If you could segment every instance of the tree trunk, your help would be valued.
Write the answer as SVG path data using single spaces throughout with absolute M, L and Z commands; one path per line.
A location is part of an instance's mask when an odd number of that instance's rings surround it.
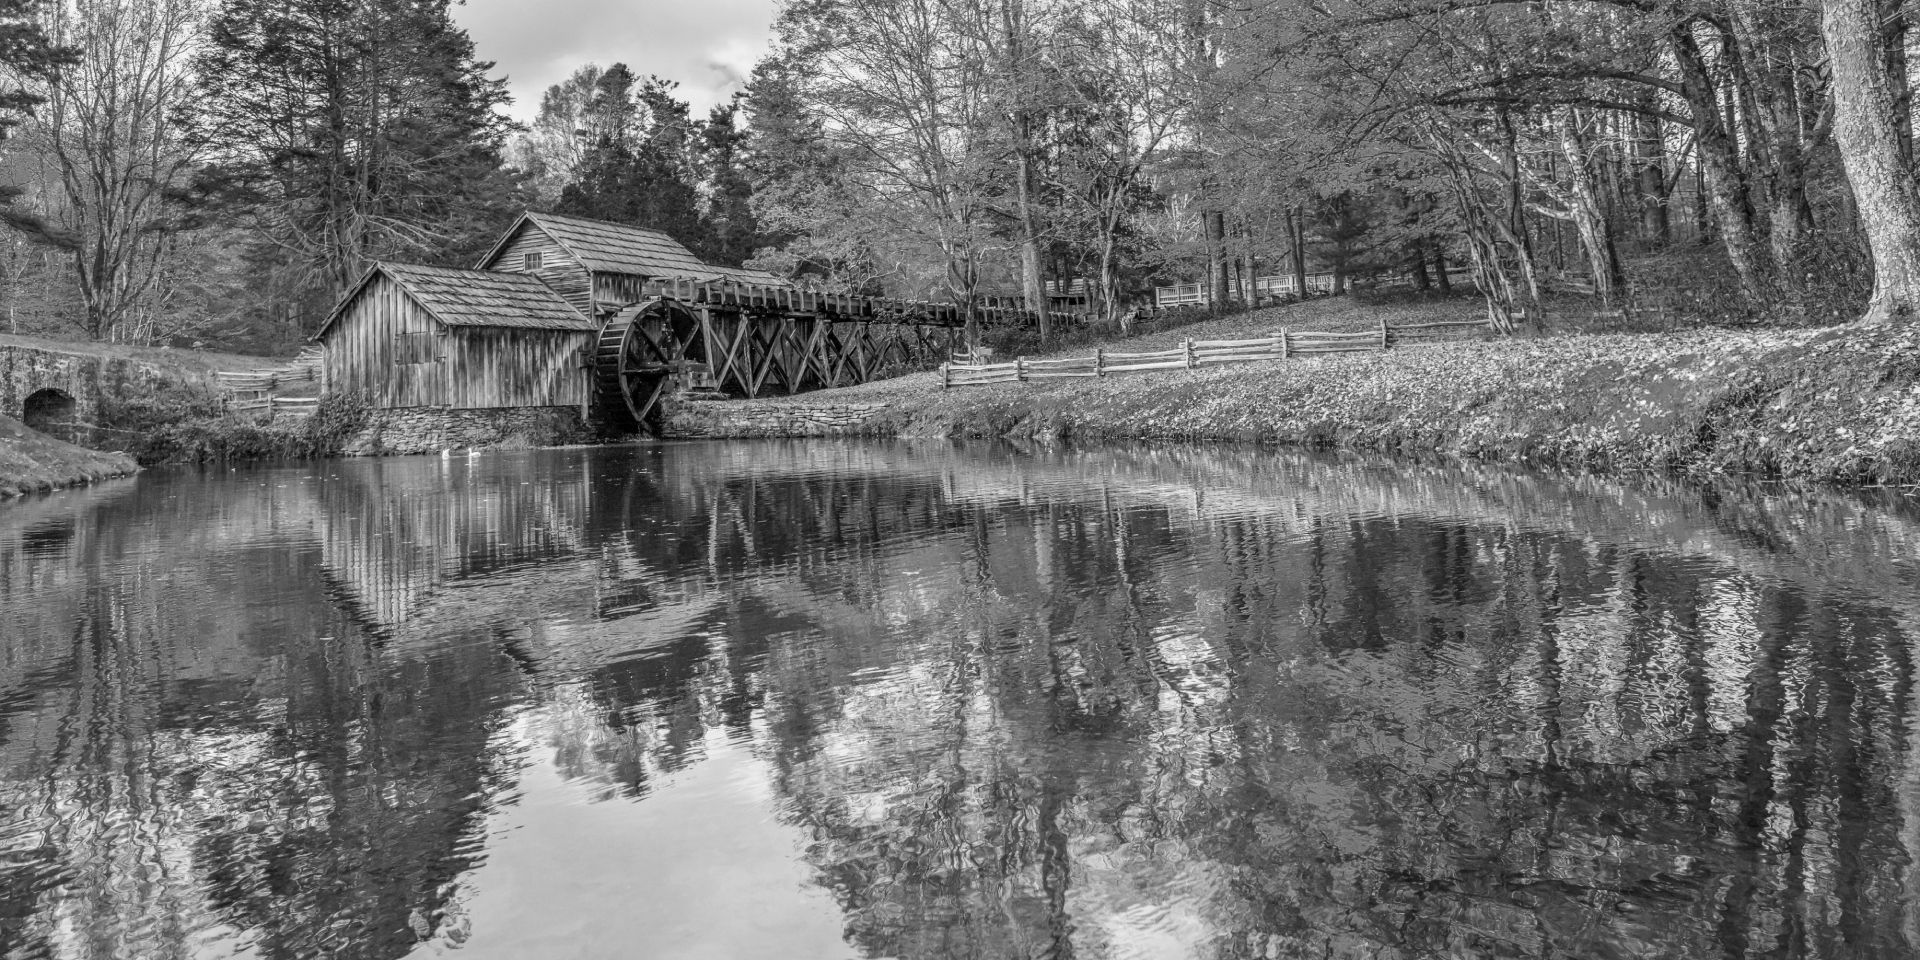
M 1452 294 L 1451 282 L 1448 273 L 1448 264 L 1444 252 L 1436 250 L 1433 256 L 1434 271 L 1439 289 L 1443 294 Z
M 1230 295 L 1228 266 L 1226 260 L 1224 211 L 1209 211 L 1202 214 L 1208 254 L 1209 308 L 1211 313 L 1218 314 Z
M 1652 117 L 1638 117 L 1639 135 L 1636 142 L 1637 169 L 1635 174 L 1642 234 L 1651 243 L 1664 246 L 1671 241 L 1670 220 L 1666 201 L 1664 160 L 1666 149 L 1660 120 Z
M 1023 232 L 1021 251 L 1023 290 L 1027 309 L 1034 315 L 1038 335 L 1041 342 L 1046 343 L 1051 335 L 1051 315 L 1043 279 L 1040 246 L 1027 180 L 1028 162 L 1024 156 L 1019 165 L 1020 190 L 1018 190 Z
M 1035 116 L 1028 106 L 1027 67 L 1029 28 L 1023 0 L 1009 0 L 1001 9 L 1009 68 L 1014 81 L 1013 94 L 1019 101 L 1012 112 L 1012 123 L 1016 140 L 1016 197 L 1021 230 L 1020 246 L 1023 289 L 1027 310 L 1034 315 L 1039 340 L 1043 344 L 1050 340 L 1052 323 L 1043 277 L 1039 223 L 1033 199 L 1035 140 Z
M 1102 236 L 1101 240 L 1098 282 L 1102 304 L 1102 318 L 1110 323 L 1119 322 L 1123 333 L 1130 332 L 1127 317 L 1119 308 L 1117 293 L 1117 280 L 1115 274 L 1115 239 L 1110 232 Z
M 1875 0 L 1823 0 L 1821 23 L 1831 65 L 1834 106 L 1834 133 L 1872 255 L 1875 283 L 1866 318 L 1872 321 L 1899 317 L 1912 323 L 1914 305 L 1920 302 L 1920 195 L 1902 160 L 1899 123 L 1881 43 L 1881 8 Z
M 1909 101 L 1912 91 L 1908 79 L 1908 60 L 1906 45 L 1909 28 L 1903 2 L 1895 4 L 1885 23 L 1887 34 L 1885 43 L 1891 92 L 1896 108 L 1896 117 L 1902 160 L 1910 170 L 1913 163 L 1913 131 L 1911 106 Z
M 1569 209 L 1582 247 L 1588 261 L 1595 292 L 1604 304 L 1611 307 L 1617 289 L 1625 279 L 1615 248 L 1610 224 L 1602 211 L 1589 161 L 1591 155 L 1572 107 L 1561 107 L 1555 119 L 1563 154 L 1568 163 L 1572 188 Z
M 1771 265 L 1756 235 L 1750 194 L 1730 125 L 1722 113 L 1723 105 L 1705 57 L 1693 35 L 1693 20 L 1683 20 L 1669 31 L 1669 45 L 1680 68 L 1681 84 L 1694 121 L 1697 161 L 1730 264 L 1738 275 L 1744 296 L 1755 304 L 1767 300 L 1771 286 Z
M 1303 300 L 1307 295 L 1307 276 L 1305 246 L 1305 216 L 1304 205 L 1288 212 L 1292 246 L 1292 267 L 1295 283 L 1295 296 Z

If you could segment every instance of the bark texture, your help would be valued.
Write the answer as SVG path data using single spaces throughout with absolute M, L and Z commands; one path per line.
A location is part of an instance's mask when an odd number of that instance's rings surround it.
M 1874 270 L 1874 288 L 1867 315 L 1870 320 L 1899 317 L 1913 323 L 1914 307 L 1920 300 L 1920 194 L 1902 157 L 1900 130 L 1891 80 L 1881 42 L 1881 8 L 1877 0 L 1823 0 L 1821 23 L 1831 62 L 1834 106 L 1834 132 L 1870 249 Z

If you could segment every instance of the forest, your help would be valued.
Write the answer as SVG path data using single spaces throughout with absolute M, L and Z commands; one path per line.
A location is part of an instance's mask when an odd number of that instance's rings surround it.
M 6 332 L 276 352 L 312 333 L 340 292 L 376 259 L 467 266 L 523 208 L 657 226 L 714 263 L 755 265 L 821 288 L 970 302 L 992 296 L 1023 297 L 1048 335 L 1047 293 L 1083 287 L 1087 318 L 1117 322 L 1157 283 L 1205 281 L 1217 302 L 1245 299 L 1255 277 L 1330 271 L 1336 292 L 1387 279 L 1447 289 L 1449 267 L 1466 266 L 1497 330 L 1541 324 L 1541 297 L 1572 290 L 1611 310 L 1660 297 L 1702 322 L 1800 325 L 1863 318 L 1903 322 L 1920 296 L 1920 198 L 1912 175 L 1911 35 L 1899 0 L 1312 0 L 787 0 L 778 9 L 773 42 L 743 91 L 702 115 L 643 63 L 586 64 L 544 93 L 530 124 L 511 120 L 505 83 L 438 0 L 0 0 L 0 291 Z

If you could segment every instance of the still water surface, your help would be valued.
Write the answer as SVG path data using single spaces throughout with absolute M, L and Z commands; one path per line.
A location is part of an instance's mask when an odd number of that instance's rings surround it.
M 1914 727 L 1920 519 L 1908 506 L 1802 493 L 1709 491 L 1223 448 L 1045 453 L 939 446 L 767 443 L 528 452 L 167 474 L 0 507 L 0 956 L 12 957 L 901 958 L 1912 958 L 1920 948 L 1920 735 Z

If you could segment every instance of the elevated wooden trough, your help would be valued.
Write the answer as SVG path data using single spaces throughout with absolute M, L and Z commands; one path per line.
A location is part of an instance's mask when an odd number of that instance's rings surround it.
M 645 282 L 641 301 L 625 306 L 602 327 L 594 352 L 596 388 L 602 410 L 624 410 L 635 424 L 645 424 L 664 394 L 677 387 L 750 397 L 855 384 L 916 369 L 932 369 L 957 347 L 968 312 L 954 304 L 807 291 L 773 284 L 665 279 Z M 1026 323 L 1031 317 L 1018 309 L 976 306 L 971 315 L 982 324 Z

